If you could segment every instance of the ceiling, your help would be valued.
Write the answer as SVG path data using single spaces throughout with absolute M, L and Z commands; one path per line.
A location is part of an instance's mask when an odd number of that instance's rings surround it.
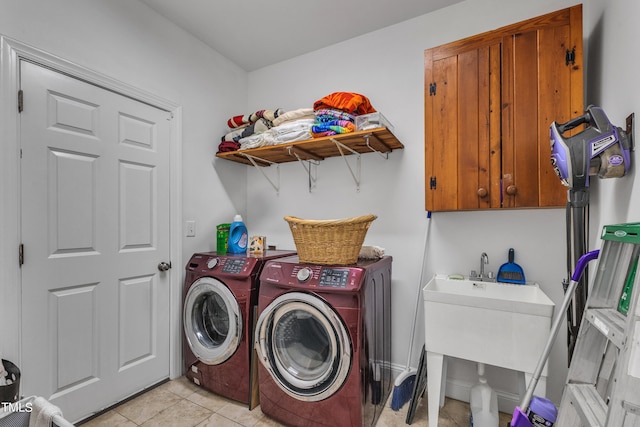
M 206 44 L 245 70 L 251 71 L 276 63 L 416 17 L 462 1 L 458 0 L 278 0 L 263 1 L 213 0 L 139 0 L 144 3 Z

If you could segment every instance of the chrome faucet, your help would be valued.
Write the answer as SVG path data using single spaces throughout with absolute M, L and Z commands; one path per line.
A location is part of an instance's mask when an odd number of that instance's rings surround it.
M 480 260 L 480 267 L 479 280 L 483 280 L 485 279 L 484 266 L 489 263 L 488 255 L 484 251 L 481 255 Z
M 494 273 L 490 271 L 485 274 L 484 266 L 489 264 L 488 256 L 486 252 L 482 252 L 480 259 L 480 270 L 479 275 L 475 270 L 471 270 L 469 278 L 472 280 L 487 281 L 491 282 L 495 281 Z

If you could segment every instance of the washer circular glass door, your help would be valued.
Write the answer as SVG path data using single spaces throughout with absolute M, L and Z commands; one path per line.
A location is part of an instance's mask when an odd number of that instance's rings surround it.
M 203 362 L 210 365 L 220 364 L 229 358 L 237 350 L 242 334 L 242 317 L 239 305 L 230 290 L 222 283 L 216 279 L 209 277 L 204 277 L 195 281 L 189 289 L 185 298 L 183 319 L 185 335 L 190 348 L 196 357 Z
M 340 317 L 331 307 L 318 297 L 300 292 L 290 292 L 282 295 L 275 299 L 260 315 L 256 325 L 255 338 L 255 346 L 259 359 L 282 390 L 296 399 L 306 401 L 319 401 L 331 396 L 341 387 L 350 370 L 352 349 L 349 336 Z

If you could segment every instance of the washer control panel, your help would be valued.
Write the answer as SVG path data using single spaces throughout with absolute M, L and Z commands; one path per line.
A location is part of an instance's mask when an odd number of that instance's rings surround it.
M 270 250 L 259 256 L 255 256 L 243 254 L 232 254 L 212 252 L 206 252 L 194 253 L 186 266 L 187 273 L 191 273 L 199 275 L 213 275 L 220 277 L 236 280 L 243 280 L 257 275 L 264 264 L 271 259 L 294 256 L 296 252 L 285 250 Z
M 187 266 L 187 270 L 195 271 L 201 274 L 223 274 L 237 276 L 246 276 L 252 274 L 255 268 L 257 261 L 256 259 L 239 257 L 232 257 L 210 253 L 194 254 Z
M 241 273 L 247 259 L 239 258 L 224 258 L 225 262 L 224 262 L 221 270 L 223 273 L 236 274 Z

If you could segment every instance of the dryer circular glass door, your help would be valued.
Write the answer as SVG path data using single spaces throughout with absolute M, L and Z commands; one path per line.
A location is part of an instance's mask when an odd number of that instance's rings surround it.
M 185 298 L 184 307 L 184 329 L 186 338 L 191 350 L 198 359 L 207 364 L 212 365 L 220 364 L 229 358 L 237 349 L 241 340 L 242 332 L 242 318 L 240 307 L 232 293 L 222 282 L 210 277 L 204 277 L 195 281 L 189 289 Z
M 279 387 L 290 396 L 302 401 L 319 401 L 331 396 L 341 387 L 350 370 L 352 349 L 350 338 L 340 317 L 331 307 L 318 297 L 300 292 L 290 292 L 282 295 L 275 299 L 260 315 L 256 325 L 255 337 L 255 346 L 259 359 Z

